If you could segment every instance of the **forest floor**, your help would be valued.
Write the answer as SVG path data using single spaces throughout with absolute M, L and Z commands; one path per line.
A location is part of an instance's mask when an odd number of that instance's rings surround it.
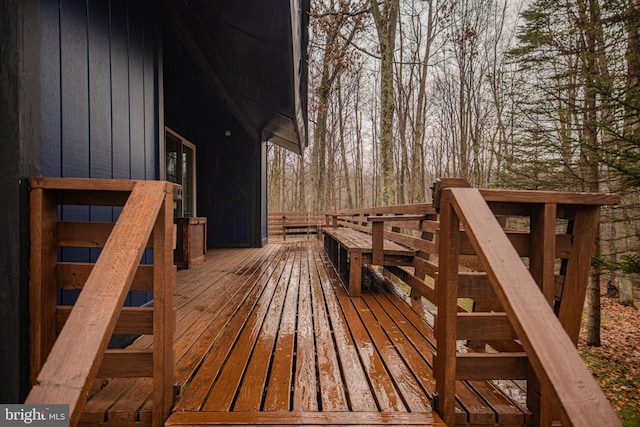
M 579 345 L 580 353 L 617 413 L 626 427 L 640 426 L 640 301 L 636 300 L 636 307 L 626 307 L 619 304 L 615 298 L 603 296 L 601 300 L 602 313 L 601 332 L 601 347 L 586 347 L 586 330 L 584 321 L 581 331 Z

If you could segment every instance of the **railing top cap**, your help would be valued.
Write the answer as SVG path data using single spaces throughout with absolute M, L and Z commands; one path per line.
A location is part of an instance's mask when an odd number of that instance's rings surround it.
M 49 177 L 32 177 L 30 180 L 30 185 L 32 189 L 56 190 L 81 191 L 102 191 L 131 192 L 137 183 L 158 183 L 153 185 L 157 185 L 164 186 L 166 192 L 173 192 L 175 197 L 180 197 L 181 193 L 181 188 L 179 185 L 165 181 L 147 180 L 104 179 L 88 178 L 71 178 Z
M 607 205 L 615 205 L 620 203 L 620 197 L 618 194 L 596 193 L 570 192 L 541 191 L 537 190 L 510 190 L 488 189 L 478 189 L 486 201 L 493 202 L 534 203 L 548 203 L 574 205 L 596 205 L 600 206 Z M 465 189 L 456 189 L 460 191 Z

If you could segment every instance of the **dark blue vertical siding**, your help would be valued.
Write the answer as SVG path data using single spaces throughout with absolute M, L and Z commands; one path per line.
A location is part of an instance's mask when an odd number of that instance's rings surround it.
M 129 119 L 130 141 L 130 147 L 131 179 L 145 179 L 145 161 L 144 157 L 145 153 L 144 129 L 144 93 L 143 89 L 144 81 L 144 31 L 143 22 L 137 19 L 129 19 L 128 43 L 129 49 L 129 100 L 130 112 Z M 138 2 L 132 2 L 130 6 L 130 17 L 142 16 L 142 5 Z
M 144 101 L 143 106 L 144 110 L 145 142 L 145 175 L 146 179 L 152 179 L 159 176 L 160 162 L 154 161 L 159 158 L 159 133 L 159 128 L 154 122 L 154 117 L 157 117 L 159 113 L 158 106 L 158 101 L 155 90 L 147 85 L 143 85 L 143 91 Z M 144 30 L 143 41 L 144 61 L 143 65 L 144 71 L 143 77 L 145 82 L 152 81 L 157 81 L 158 77 L 157 68 L 158 61 L 154 51 L 157 38 L 156 34 L 155 27 L 146 26 Z
M 86 0 L 63 0 L 60 10 L 60 44 L 62 139 L 62 177 L 89 177 L 89 100 L 87 20 Z
M 42 170 L 44 176 L 81 177 L 128 179 L 157 179 L 159 175 L 158 151 L 157 78 L 155 63 L 157 18 L 152 0 L 41 0 L 42 126 Z M 96 221 L 111 221 L 119 216 L 120 208 L 65 206 L 60 212 L 64 220 Z M 96 260 L 99 250 L 65 248 L 60 255 L 63 261 L 79 261 Z M 142 292 L 129 295 L 127 304 L 139 305 L 150 299 L 151 294 Z M 72 291 L 60 295 L 61 303 L 74 303 L 77 294 Z M 152 253 L 147 253 L 144 260 L 152 260 Z
M 90 131 L 89 138 L 90 174 L 92 178 L 112 178 L 112 143 L 111 120 L 111 82 L 110 63 L 111 59 L 110 48 L 110 6 L 108 1 L 94 1 L 88 2 L 88 64 L 90 84 L 89 89 L 89 127 Z M 109 209 L 109 220 L 111 220 L 111 209 Z
M 267 173 L 267 165 L 268 161 L 267 150 L 267 142 L 263 141 L 261 144 L 260 161 L 260 216 L 260 237 L 264 243 L 268 238 L 268 196 Z
M 130 148 L 131 141 L 129 130 L 130 113 L 129 108 L 129 69 L 128 20 L 127 1 L 119 0 L 113 0 L 111 15 L 111 71 L 112 105 L 113 153 L 113 178 L 122 179 L 131 179 Z
M 41 137 L 42 173 L 46 176 L 62 176 L 61 165 L 61 139 L 60 66 L 60 18 L 58 1 L 41 1 L 41 94 L 42 98 L 41 105 Z
M 111 115 L 110 39 L 110 6 L 108 1 L 91 1 L 87 3 L 88 37 L 88 50 L 89 88 L 89 157 L 90 177 L 95 178 L 112 178 L 112 148 Z M 90 211 L 90 220 L 104 222 L 113 221 L 113 207 L 92 207 Z M 101 249 L 91 249 L 91 262 L 95 262 Z
M 158 140 L 156 48 L 156 16 L 153 2 L 133 0 L 41 0 L 42 47 L 42 163 L 44 176 L 158 179 Z
M 89 87 L 88 64 L 88 38 L 87 7 L 86 0 L 64 0 L 60 8 L 60 57 L 61 103 L 62 150 L 62 163 L 61 168 L 63 177 L 89 177 Z M 89 221 L 89 208 L 85 206 L 64 206 L 62 212 L 62 220 L 76 220 Z M 90 250 L 86 248 L 63 248 L 62 255 L 62 261 L 83 261 L 90 258 Z M 63 294 L 62 304 L 74 304 L 78 295 L 78 291 L 71 291 Z

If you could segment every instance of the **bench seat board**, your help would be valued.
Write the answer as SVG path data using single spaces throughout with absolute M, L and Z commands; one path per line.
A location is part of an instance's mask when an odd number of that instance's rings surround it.
M 372 253 L 372 237 L 370 234 L 361 232 L 350 228 L 342 227 L 337 228 L 327 228 L 323 229 L 323 232 L 338 241 L 346 248 L 350 250 L 355 249 L 359 250 L 363 253 Z M 389 240 L 385 239 L 384 244 L 384 251 L 385 255 L 397 255 L 411 257 L 416 256 L 416 250 L 404 246 Z
M 328 227 L 323 229 L 325 237 L 325 249 L 335 269 L 348 287 L 349 294 L 355 297 L 359 296 L 361 291 L 361 266 L 373 263 L 373 240 L 372 235 L 349 227 Z M 387 239 L 383 239 L 384 266 L 406 266 L 411 265 L 413 259 L 416 255 L 417 251 Z

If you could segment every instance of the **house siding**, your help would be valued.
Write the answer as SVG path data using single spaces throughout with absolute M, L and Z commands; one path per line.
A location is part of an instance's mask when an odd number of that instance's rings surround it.
M 158 79 L 156 54 L 157 18 L 152 1 L 114 0 L 41 0 L 41 100 L 42 176 L 118 179 L 159 179 L 158 142 Z M 97 221 L 113 221 L 121 209 L 105 207 L 64 206 L 61 213 L 62 220 Z M 100 251 L 94 249 L 64 248 L 60 255 L 63 261 L 95 261 Z M 127 305 L 140 305 L 153 298 L 150 292 L 132 292 L 127 299 Z M 60 293 L 59 304 L 73 304 L 78 294 L 77 290 Z
M 111 0 L 41 0 L 42 156 L 42 172 L 44 176 L 107 178 L 122 179 L 158 179 L 158 139 L 156 50 L 157 26 L 151 2 Z

